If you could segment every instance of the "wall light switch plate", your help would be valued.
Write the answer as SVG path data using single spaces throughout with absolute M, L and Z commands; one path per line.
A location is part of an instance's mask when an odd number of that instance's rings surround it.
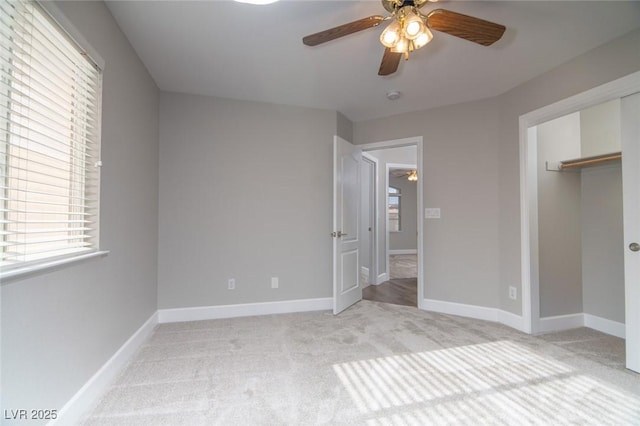
M 425 208 L 425 219 L 437 219 L 441 218 L 441 212 L 440 208 Z
M 279 288 L 279 281 L 278 277 L 272 277 L 271 280 L 271 288 L 274 289 Z

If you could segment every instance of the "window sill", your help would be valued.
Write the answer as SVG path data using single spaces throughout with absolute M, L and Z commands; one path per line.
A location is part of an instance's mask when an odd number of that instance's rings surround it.
M 5 272 L 0 272 L 0 282 L 4 284 L 10 281 L 26 278 L 28 276 L 49 272 L 68 266 L 95 258 L 108 256 L 109 251 L 103 250 L 79 255 L 67 258 L 49 261 L 35 265 L 31 265 L 19 268 L 12 269 Z

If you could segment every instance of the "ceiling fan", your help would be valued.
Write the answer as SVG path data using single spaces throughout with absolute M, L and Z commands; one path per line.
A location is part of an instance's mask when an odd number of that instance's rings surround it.
M 380 25 L 383 21 L 391 21 L 379 38 L 385 49 L 378 74 L 383 76 L 393 74 L 397 70 L 402 57 L 409 58 L 409 53 L 421 48 L 434 38 L 430 30 L 443 32 L 485 46 L 489 46 L 501 38 L 506 28 L 502 25 L 462 14 L 442 9 L 435 9 L 426 14 L 422 14 L 420 10 L 427 2 L 434 2 L 438 0 L 381 0 L 383 7 L 392 14 L 388 16 L 374 15 L 303 37 L 303 44 L 310 46 L 314 46 L 357 32 Z
M 414 182 L 418 180 L 417 170 L 415 169 L 392 169 L 388 172 L 390 176 L 396 178 L 407 178 L 407 180 Z

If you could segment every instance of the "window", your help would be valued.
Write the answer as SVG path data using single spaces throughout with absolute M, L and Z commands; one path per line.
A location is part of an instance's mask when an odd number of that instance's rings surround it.
M 101 88 L 101 72 L 36 2 L 0 0 L 0 270 L 4 272 L 98 250 L 100 94 Z
M 401 209 L 401 192 L 399 188 L 389 187 L 388 190 L 388 210 L 389 232 L 399 232 L 401 229 L 400 211 Z

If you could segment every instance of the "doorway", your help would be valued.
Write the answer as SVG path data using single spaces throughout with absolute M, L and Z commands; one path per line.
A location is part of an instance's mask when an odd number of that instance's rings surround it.
M 422 274 L 422 223 L 418 219 L 422 210 L 422 192 L 421 165 L 422 137 L 360 145 L 363 150 L 362 211 L 363 232 L 361 284 L 363 288 L 363 298 L 381 302 L 420 307 L 424 292 Z

